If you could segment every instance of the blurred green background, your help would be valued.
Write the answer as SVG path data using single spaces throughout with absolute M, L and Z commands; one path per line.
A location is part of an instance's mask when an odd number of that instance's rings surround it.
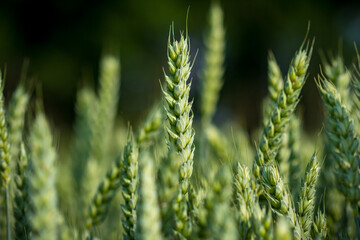
M 198 49 L 198 55 L 192 72 L 193 82 L 192 93 L 197 106 L 197 92 L 199 88 L 199 72 L 203 62 L 204 49 L 203 38 L 210 1 L 131 0 L 127 1 L 111 0 L 94 1 L 76 0 L 38 1 L 14 0 L 0 2 L 0 67 L 6 66 L 6 96 L 9 97 L 19 81 L 21 66 L 25 58 L 30 59 L 29 75 L 36 87 L 41 86 L 46 110 L 52 121 L 57 126 L 71 129 L 74 116 L 74 104 L 77 89 L 85 84 L 96 86 L 99 60 L 103 52 L 113 48 L 120 52 L 122 66 L 119 114 L 124 120 L 135 124 L 144 117 L 145 112 L 160 96 L 159 79 L 163 80 L 163 68 L 166 64 L 166 48 L 169 26 L 173 20 L 177 31 L 184 30 L 187 9 L 190 5 L 189 22 L 189 32 L 191 39 L 192 57 Z M 260 123 L 261 101 L 266 94 L 267 82 L 267 58 L 268 50 L 272 50 L 281 67 L 282 71 L 286 73 L 290 60 L 304 39 L 309 20 L 311 23 L 310 37 L 317 37 L 308 81 L 305 86 L 301 103 L 304 112 L 306 129 L 310 130 L 321 127 L 321 104 L 313 79 L 318 74 L 320 61 L 319 51 L 338 53 L 340 41 L 346 64 L 350 67 L 355 60 L 354 42 L 360 44 L 360 1 L 310 0 L 294 1 L 244 0 L 242 1 L 220 1 L 224 11 L 227 42 L 225 83 L 221 96 L 215 122 L 220 123 L 230 120 L 240 121 L 246 124 L 248 128 L 255 128 Z

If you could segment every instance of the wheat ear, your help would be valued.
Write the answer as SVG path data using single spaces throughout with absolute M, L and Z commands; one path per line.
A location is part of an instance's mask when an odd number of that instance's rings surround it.
M 354 213 L 356 216 L 358 211 L 357 208 L 360 198 L 360 177 L 359 169 L 360 159 L 358 153 L 358 147 L 359 143 L 354 131 L 354 127 L 349 115 L 347 108 L 342 103 L 340 95 L 333 84 L 327 80 L 321 77 L 319 77 L 317 81 L 317 85 L 328 112 L 327 117 L 328 126 L 327 130 L 327 134 L 333 148 L 333 153 L 337 163 L 338 169 L 337 167 L 336 172 L 339 190 L 343 193 L 354 209 Z
M 32 239 L 46 240 L 47 239 L 56 239 L 58 223 L 56 216 L 58 217 L 56 183 L 56 173 L 55 162 L 57 154 L 53 145 L 53 140 L 49 125 L 43 112 L 39 112 L 36 117 L 31 129 L 29 142 L 30 142 L 31 155 L 30 170 L 28 175 L 29 183 L 30 206 L 29 219 L 31 223 L 32 234 L 31 232 Z
M 256 187 L 251 174 L 248 168 L 238 163 L 234 179 L 234 202 L 237 209 L 237 217 L 239 229 L 240 237 L 242 239 L 251 239 L 255 238 L 264 239 L 273 239 L 272 218 L 271 211 L 266 212 L 266 209 L 261 209 L 258 199 L 256 195 Z
M 235 224 L 235 220 L 230 208 L 230 201 L 232 192 L 231 181 L 231 172 L 227 166 L 222 166 L 218 171 L 213 181 L 211 190 L 208 193 L 205 200 L 204 207 L 200 213 L 199 223 L 198 228 L 196 232 L 198 238 L 203 239 L 237 239 L 237 232 Z
M 5 101 L 3 93 L 4 85 L 3 78 L 2 80 L 2 75 L 0 72 L 0 144 L 0 157 L 1 155 L 0 162 L 0 179 L 1 187 L 7 188 L 10 180 L 10 145 L 8 137 L 8 133 L 6 117 L 5 108 Z
M 204 41 L 206 49 L 205 52 L 205 63 L 201 78 L 200 107 L 202 119 L 201 120 L 203 124 L 210 123 L 216 110 L 216 106 L 219 98 L 219 93 L 223 85 L 224 64 L 225 52 L 225 32 L 223 24 L 223 11 L 218 3 L 213 2 L 211 5 L 208 20 L 208 30 Z
M 269 121 L 262 134 L 260 144 L 257 150 L 253 170 L 256 179 L 260 180 L 261 185 L 264 189 L 264 194 L 271 204 L 272 208 L 275 212 L 287 215 L 290 219 L 292 227 L 296 227 L 297 237 L 301 237 L 301 230 L 299 227 L 289 191 L 284 184 L 274 160 L 279 148 L 281 142 L 281 138 L 285 132 L 286 128 L 298 102 L 302 87 L 304 86 L 306 74 L 312 51 L 312 47 L 309 49 L 299 49 L 291 63 L 289 71 L 285 80 L 285 85 L 278 98 L 276 106 Z
M 325 214 L 318 210 L 316 217 L 314 214 L 314 220 L 312 224 L 311 233 L 311 235 L 312 239 L 317 240 L 325 240 L 327 235 L 328 228 L 327 227 L 327 222 Z
M 263 104 L 263 111 L 264 125 L 266 126 L 275 106 L 276 106 L 278 96 L 279 96 L 281 91 L 283 88 L 284 82 L 281 71 L 279 67 L 275 58 L 274 54 L 270 51 L 268 55 L 268 89 L 269 97 L 265 99 L 265 101 Z
M 28 159 L 24 144 L 22 142 L 21 145 L 18 160 L 16 163 L 14 182 L 15 182 L 14 211 L 13 210 L 14 216 L 14 230 L 15 236 L 14 236 L 16 240 L 23 240 L 27 239 L 31 232 L 29 214 L 29 204 L 30 200 L 29 195 L 29 191 L 28 168 Z
M 297 211 L 304 234 L 308 238 L 310 238 L 311 229 L 313 220 L 316 196 L 315 197 L 316 191 L 316 185 L 319 175 L 320 170 L 319 163 L 315 154 L 314 154 L 311 159 L 307 166 L 304 178 L 302 181 L 302 185 L 301 189 L 300 198 L 298 203 L 298 207 Z
M 182 158 L 182 164 L 180 168 L 180 185 L 182 193 L 186 194 L 189 186 L 189 182 L 193 169 L 193 159 L 195 148 L 194 144 L 193 144 L 195 132 L 192 126 L 193 116 L 191 108 L 193 101 L 189 102 L 189 94 L 191 85 L 188 81 L 192 66 L 190 64 L 190 41 L 187 35 L 185 37 L 182 33 L 179 41 L 174 39 L 174 28 L 170 26 L 170 33 L 168 43 L 168 57 L 169 75 L 165 74 L 166 87 L 163 91 L 165 102 L 165 106 L 167 118 L 167 130 L 170 143 L 175 145 Z
M 21 150 L 21 146 L 23 130 L 24 126 L 26 109 L 30 98 L 29 93 L 25 89 L 23 84 L 20 84 L 16 89 L 10 101 L 8 116 L 8 118 L 9 140 L 11 144 L 11 159 L 17 159 L 19 155 Z
M 138 150 L 133 141 L 131 134 L 130 134 L 127 145 L 124 150 L 123 159 L 121 166 L 121 177 L 122 195 L 125 202 L 121 207 L 125 218 L 122 222 L 122 225 L 126 233 L 124 236 L 125 239 L 134 239 L 135 235 L 136 225 L 136 210 L 137 200 L 138 196 L 136 191 L 138 182 Z
M 161 226 L 160 211 L 158 201 L 155 178 L 155 167 L 152 159 L 148 152 L 145 152 L 140 155 L 139 164 L 139 199 L 137 211 L 137 215 L 136 234 L 135 238 L 141 240 L 162 240 Z

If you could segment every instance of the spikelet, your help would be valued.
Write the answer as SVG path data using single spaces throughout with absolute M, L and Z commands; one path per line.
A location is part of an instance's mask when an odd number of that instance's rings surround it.
M 169 35 L 168 46 L 168 57 L 169 75 L 165 74 L 166 87 L 163 91 L 165 101 L 165 107 L 167 118 L 167 128 L 169 144 L 174 144 L 181 155 L 182 161 L 179 174 L 181 191 L 184 195 L 188 192 L 189 182 L 193 169 L 193 159 L 195 148 L 194 144 L 193 144 L 195 132 L 192 126 L 193 116 L 191 108 L 193 101 L 189 102 L 189 94 L 191 85 L 188 81 L 192 67 L 190 64 L 190 41 L 187 35 L 185 37 L 182 33 L 179 41 L 174 39 L 174 28 L 171 27 L 172 34 Z

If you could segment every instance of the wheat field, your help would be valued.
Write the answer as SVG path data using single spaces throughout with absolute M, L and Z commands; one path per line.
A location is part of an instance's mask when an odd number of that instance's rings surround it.
M 359 211 L 360 197 L 360 156 L 358 136 L 360 132 L 360 57 L 355 46 L 354 55 L 358 59 L 351 65 L 346 67 L 342 54 L 324 57 L 315 79 L 309 78 L 309 69 L 316 45 L 309 28 L 294 54 L 287 72 L 282 72 L 273 52 L 268 54 L 267 95 L 263 100 L 261 112 L 262 120 L 256 131 L 250 133 L 245 126 L 235 121 L 220 126 L 213 122 L 222 87 L 225 81 L 226 35 L 223 10 L 218 3 L 213 3 L 209 9 L 204 41 L 204 63 L 198 76 L 192 72 L 197 53 L 191 51 L 190 23 L 186 22 L 186 29 L 178 31 L 174 22 L 170 24 L 169 32 L 164 31 L 163 39 L 168 39 L 163 56 L 166 66 L 162 66 L 164 74 L 160 78 L 161 97 L 148 111 L 142 124 L 138 127 L 117 120 L 121 89 L 121 67 L 119 54 L 104 54 L 100 60 L 98 87 L 83 86 L 78 89 L 75 103 L 76 117 L 70 139 L 65 147 L 57 144 L 56 128 L 45 114 L 46 103 L 41 98 L 41 92 L 28 84 L 25 70 L 22 80 L 9 99 L 4 97 L 5 73 L 0 73 L 0 239 L 44 239 L 134 239 L 138 240 L 183 239 L 360 239 Z M 322 101 L 324 121 L 322 130 L 310 134 L 303 129 L 303 112 L 297 108 L 302 99 L 302 88 L 310 81 L 315 82 Z M 199 78 L 200 85 L 198 93 L 192 93 L 192 78 Z M 194 115 L 195 104 L 200 116 Z

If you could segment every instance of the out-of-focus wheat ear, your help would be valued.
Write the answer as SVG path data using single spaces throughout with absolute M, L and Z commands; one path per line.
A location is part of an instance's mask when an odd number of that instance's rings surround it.
M 122 189 L 122 195 L 125 201 L 125 203 L 121 206 L 124 217 L 122 220 L 123 227 L 125 231 L 124 238 L 129 239 L 134 239 L 136 216 L 135 207 L 136 209 L 137 195 L 136 190 L 137 186 L 138 166 L 138 151 L 134 143 L 131 131 L 128 138 L 128 142 L 124 149 L 123 156 L 117 158 L 116 162 L 108 171 L 104 180 L 100 184 L 89 208 L 89 213 L 87 221 L 87 229 L 90 230 L 104 221 L 107 215 L 111 202 L 120 186 Z
M 21 145 L 24 125 L 25 119 L 25 115 L 27 108 L 30 96 L 28 92 L 25 89 L 24 85 L 20 84 L 16 89 L 11 98 L 9 106 L 8 119 L 9 141 L 11 145 L 11 159 L 18 159 L 21 149 Z M 15 161 L 13 161 L 13 166 L 15 166 Z
M 195 148 L 194 141 L 195 131 L 192 126 L 193 120 L 192 105 L 193 101 L 189 101 L 189 97 L 191 82 L 188 82 L 192 66 L 190 60 L 190 40 L 187 33 L 185 37 L 181 32 L 180 40 L 175 40 L 173 26 L 171 26 L 168 44 L 168 60 L 169 74 L 164 73 L 166 85 L 162 90 L 164 95 L 164 105 L 167 117 L 167 129 L 169 145 L 174 144 L 181 155 L 182 163 L 179 172 L 181 193 L 186 195 L 189 187 L 190 180 L 193 170 L 193 160 Z
M 162 231 L 167 238 L 173 235 L 173 226 L 175 225 L 173 213 L 173 205 L 177 196 L 179 187 L 179 168 L 181 164 L 181 159 L 178 152 L 176 148 L 169 148 L 169 154 L 161 160 L 159 172 L 158 188 L 159 190 L 159 203 L 161 207 Z
M 205 47 L 205 60 L 203 69 L 201 75 L 200 108 L 201 112 L 201 120 L 205 127 L 206 123 L 210 123 L 216 110 L 217 103 L 219 98 L 220 91 L 223 85 L 224 66 L 225 50 L 226 45 L 225 40 L 225 31 L 223 21 L 223 12 L 218 2 L 212 2 L 209 12 L 208 21 L 208 28 L 204 39 Z
M 206 190 L 202 187 L 195 188 L 191 183 L 189 191 L 189 208 L 191 221 L 193 226 L 196 226 L 198 222 L 199 219 L 200 209 L 203 208 L 205 196 L 206 195 L 205 191 Z
M 235 216 L 233 212 L 230 207 L 232 188 L 231 184 L 232 180 L 232 175 L 230 169 L 225 165 L 220 167 L 214 179 L 211 184 L 211 188 L 207 194 L 205 199 L 204 208 L 200 212 L 199 222 L 197 228 L 194 232 L 195 238 L 204 239 L 238 239 L 238 231 L 236 228 L 235 220 Z
M 300 221 L 305 237 L 310 238 L 311 236 L 311 232 L 313 217 L 315 213 L 314 208 L 315 210 L 316 192 L 316 186 L 319 175 L 320 170 L 319 163 L 315 154 L 314 154 L 307 166 L 306 170 L 305 175 L 302 181 L 300 196 L 298 203 L 297 213 L 298 213 Z
M 253 205 L 253 209 L 252 216 L 250 224 L 252 224 L 253 231 L 255 236 L 259 239 L 267 239 L 269 240 L 274 238 L 273 221 L 272 215 L 272 211 L 269 209 L 267 212 L 265 208 L 261 208 L 258 202 L 257 202 Z
M 31 232 L 29 214 L 29 204 L 30 200 L 29 195 L 29 179 L 28 181 L 29 163 L 27 154 L 23 141 L 20 146 L 20 150 L 18 159 L 16 163 L 15 174 L 14 179 L 15 185 L 14 194 L 15 192 L 14 199 L 13 211 L 14 215 L 14 229 L 15 239 L 18 240 L 23 239 L 23 240 L 27 239 Z
M 45 240 L 46 239 L 56 239 L 57 237 L 58 220 L 56 216 L 59 214 L 57 206 L 56 175 L 55 161 L 57 156 L 56 151 L 53 145 L 53 140 L 49 125 L 43 112 L 39 111 L 31 128 L 29 141 L 30 151 L 30 170 L 27 172 L 29 181 L 29 194 L 30 200 L 29 217 L 31 229 L 32 230 L 31 237 L 33 239 Z
M 291 227 L 291 224 L 290 224 L 288 219 L 282 216 L 278 218 L 275 227 L 275 239 L 280 240 L 291 240 L 293 239 L 293 235 Z
M 299 187 L 300 180 L 300 173 L 299 169 L 303 169 L 301 167 L 301 140 L 302 119 L 298 115 L 294 115 L 291 119 L 289 123 L 288 132 L 288 146 L 290 153 L 288 161 L 289 165 L 289 185 L 291 192 L 293 196 L 297 196 Z
M 164 114 L 163 113 L 163 108 L 159 104 L 155 104 L 153 108 L 150 112 L 142 127 L 140 129 L 138 133 L 136 141 L 139 146 L 144 145 L 148 142 L 154 140 L 154 138 L 158 135 L 159 131 L 163 125 Z
M 324 73 L 327 79 L 334 84 L 336 88 L 339 93 L 343 103 L 343 105 L 344 103 L 350 112 L 353 107 L 352 104 L 351 89 L 351 75 L 350 71 L 346 68 L 343 57 L 339 54 L 338 55 L 334 57 L 330 57 L 329 62 L 328 61 L 324 61 L 323 63 L 323 67 Z
M 240 229 L 239 234 L 240 232 L 240 238 L 244 239 L 251 238 L 255 228 L 251 225 L 251 221 L 253 216 L 254 210 L 254 205 L 257 204 L 256 191 L 254 183 L 251 178 L 251 174 L 248 168 L 238 163 L 236 171 L 234 178 L 234 200 L 235 206 L 237 210 L 236 218 L 239 224 Z
M 317 85 L 327 111 L 327 120 L 328 124 L 327 133 L 330 142 L 333 149 L 333 153 L 338 167 L 336 168 L 337 184 L 338 188 L 345 196 L 354 209 L 355 217 L 358 212 L 357 208 L 360 197 L 360 176 L 359 169 L 360 159 L 358 153 L 358 147 L 359 143 L 355 133 L 352 121 L 349 117 L 349 114 L 347 109 L 342 103 L 340 95 L 333 84 L 327 80 L 321 77 L 319 77 L 317 81 Z
M 97 99 L 97 103 L 91 108 L 95 113 L 94 117 L 95 117 L 94 121 L 91 125 L 90 150 L 84 167 L 85 171 L 82 182 L 81 181 L 85 201 L 84 206 L 87 206 L 88 202 L 87 201 L 92 198 L 95 192 L 94 191 L 106 170 L 105 166 L 107 167 L 112 160 L 109 156 L 110 143 L 116 115 L 119 95 L 120 79 L 120 62 L 117 56 L 111 55 L 104 55 L 101 60 L 100 65 L 99 88 Z
M 112 133 L 113 128 L 117 111 L 117 105 L 119 97 L 120 79 L 120 61 L 118 57 L 114 55 L 104 55 L 101 60 L 100 65 L 99 87 L 98 98 L 98 105 L 96 122 L 96 126 L 94 130 L 94 134 L 92 146 L 92 155 L 96 161 L 103 161 L 104 156 L 107 152 Z
M 74 178 L 76 181 L 78 186 L 80 188 L 85 169 L 84 166 L 87 162 L 89 158 L 91 150 L 91 140 L 94 136 L 93 131 L 95 127 L 95 121 L 97 114 L 98 102 L 97 97 L 94 91 L 88 87 L 80 88 L 77 93 L 76 104 L 75 108 L 76 116 L 74 128 L 74 144 L 73 162 Z
M 317 240 L 322 240 L 326 239 L 328 230 L 326 217 L 324 213 L 319 210 L 318 211 L 316 215 L 314 213 L 314 220 L 312 224 L 311 231 L 311 235 L 312 239 Z
M 175 220 L 174 237 L 180 239 L 188 239 L 191 234 L 192 230 L 192 223 L 190 218 L 190 214 L 188 214 L 189 208 L 185 195 L 180 189 L 177 193 L 177 196 L 173 204 L 173 209 Z
M 225 136 L 216 126 L 210 124 L 204 129 L 206 137 L 206 138 L 210 148 L 213 150 L 218 159 L 222 162 L 230 163 L 230 154 L 231 148 L 230 150 L 230 145 L 227 138 Z M 208 161 L 204 164 L 210 164 Z
M 281 71 L 278 65 L 274 55 L 271 51 L 269 51 L 268 58 L 268 91 L 269 95 L 263 103 L 263 114 L 264 126 L 266 126 L 275 106 L 276 106 L 277 101 L 278 96 L 279 98 L 280 93 L 283 88 L 284 82 Z
M 164 238 L 161 232 L 161 218 L 158 200 L 155 178 L 156 173 L 154 164 L 153 159 L 148 152 L 144 152 L 140 155 L 139 162 L 139 197 L 138 206 L 136 210 L 137 218 L 135 239 L 146 240 L 160 240 Z

